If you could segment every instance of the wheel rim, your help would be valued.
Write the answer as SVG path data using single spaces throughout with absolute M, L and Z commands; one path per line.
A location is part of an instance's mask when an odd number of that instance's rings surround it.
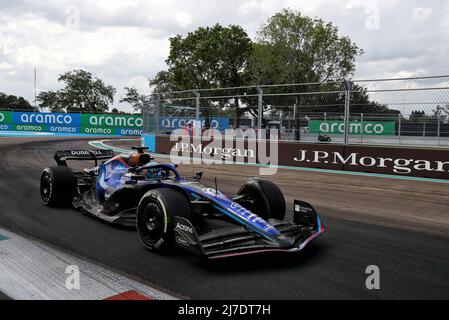
M 152 203 L 147 204 L 143 210 L 141 222 L 141 232 L 145 239 L 145 240 L 152 244 L 158 241 L 163 237 L 164 233 L 165 226 L 164 215 L 160 207 L 156 203 Z
M 44 175 L 41 180 L 41 196 L 44 201 L 47 202 L 49 201 L 51 194 L 52 185 L 51 187 L 51 181 L 48 175 Z

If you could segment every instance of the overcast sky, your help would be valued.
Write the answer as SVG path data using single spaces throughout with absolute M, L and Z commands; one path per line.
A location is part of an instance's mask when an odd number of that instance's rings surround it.
M 287 7 L 298 10 L 312 17 L 319 17 L 332 22 L 339 27 L 341 35 L 347 35 L 366 52 L 357 62 L 356 79 L 449 74 L 449 0 L 290 0 L 214 0 L 71 0 L 0 0 L 0 92 L 23 96 L 31 102 L 34 100 L 34 67 L 38 69 L 38 90 L 59 89 L 57 78 L 59 74 L 77 68 L 86 69 L 117 88 L 116 107 L 125 86 L 134 86 L 146 93 L 150 93 L 147 79 L 153 77 L 158 71 L 166 68 L 165 61 L 168 54 L 168 38 L 176 34 L 184 34 L 197 28 L 217 23 L 242 25 L 253 39 L 259 27 L 270 16 Z M 121 105 L 120 109 L 126 110 L 129 106 Z

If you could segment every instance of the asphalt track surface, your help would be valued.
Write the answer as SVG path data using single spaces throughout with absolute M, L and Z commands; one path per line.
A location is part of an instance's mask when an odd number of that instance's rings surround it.
M 8 297 L 2 293 L 0 291 L 0 301 L 3 300 L 10 300 L 9 297 Z
M 284 192 L 291 208 L 295 197 L 311 202 L 319 210 L 328 231 L 298 255 L 270 254 L 229 259 L 205 263 L 182 252 L 167 256 L 150 253 L 143 248 L 134 230 L 115 227 L 70 209 L 51 209 L 42 204 L 39 193 L 39 178 L 42 168 L 54 164 L 52 157 L 56 149 L 86 148 L 88 140 L 47 138 L 0 138 L 0 226 L 40 240 L 74 254 L 110 267 L 180 296 L 195 299 L 434 299 L 449 299 L 449 185 L 441 184 L 333 174 L 282 170 L 272 178 Z M 215 165 L 195 167 L 204 172 L 205 182 L 212 184 L 217 176 L 220 190 L 233 194 L 248 177 L 257 175 L 257 167 Z M 367 265 L 377 265 L 380 269 L 380 290 L 367 290 L 365 286 Z M 186 175 L 193 172 L 192 166 L 180 166 Z

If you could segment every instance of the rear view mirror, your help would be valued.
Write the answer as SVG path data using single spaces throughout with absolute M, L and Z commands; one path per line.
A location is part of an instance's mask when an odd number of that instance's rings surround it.
M 196 172 L 194 178 L 196 180 L 201 180 L 202 176 L 203 176 L 203 172 Z

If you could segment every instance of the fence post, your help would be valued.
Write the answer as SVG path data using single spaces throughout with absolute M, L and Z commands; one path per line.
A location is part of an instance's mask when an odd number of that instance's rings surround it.
M 148 133 L 150 132 L 149 123 L 149 103 L 147 98 L 146 97 L 142 97 L 140 98 L 142 106 L 141 112 L 142 110 L 143 125 L 143 129 L 142 127 L 143 133 Z
M 262 129 L 263 123 L 262 125 L 263 109 L 263 92 L 262 87 L 261 89 L 259 85 L 257 85 L 256 88 L 258 95 L 258 128 L 259 130 Z
M 398 141 L 400 145 L 401 142 L 401 132 L 402 116 L 400 112 L 398 115 L 399 119 L 398 117 Z
M 163 133 L 165 134 L 167 130 L 166 129 L 166 122 L 165 122 L 167 118 L 166 115 L 166 108 L 164 104 L 162 107 L 163 111 L 162 118 L 162 125 Z M 162 104 L 161 103 L 160 95 L 158 94 L 157 96 L 158 110 Z M 161 120 L 157 119 L 157 124 L 159 130 L 159 125 L 160 121 Z M 160 117 L 160 114 L 157 116 Z
M 360 117 L 361 127 L 361 143 L 363 143 L 364 135 L 364 115 L 362 112 Z
M 438 141 L 438 145 L 440 145 L 440 115 L 438 115 L 437 118 L 437 133 Z
M 280 112 L 279 116 L 280 120 L 278 121 L 280 121 L 279 132 L 280 137 L 282 137 L 283 120 L 283 112 L 281 109 Z
M 344 83 L 345 87 L 345 104 L 344 125 L 345 130 L 344 135 L 344 145 L 347 146 L 349 142 L 350 119 L 350 99 L 352 86 L 351 82 L 346 80 Z
M 293 126 L 291 131 L 292 133 L 292 140 L 297 140 L 295 139 L 296 135 L 296 130 L 301 130 L 298 128 L 296 128 L 296 108 L 297 104 L 295 103 L 293 107 Z M 291 125 L 289 120 L 289 122 L 289 132 Z
M 193 91 L 194 96 L 196 97 L 195 119 L 198 123 L 200 120 L 200 95 L 199 91 L 195 91 L 197 90 Z
M 159 133 L 160 127 L 160 117 L 161 101 L 160 94 L 156 94 L 156 104 L 155 121 L 155 128 L 157 133 Z

